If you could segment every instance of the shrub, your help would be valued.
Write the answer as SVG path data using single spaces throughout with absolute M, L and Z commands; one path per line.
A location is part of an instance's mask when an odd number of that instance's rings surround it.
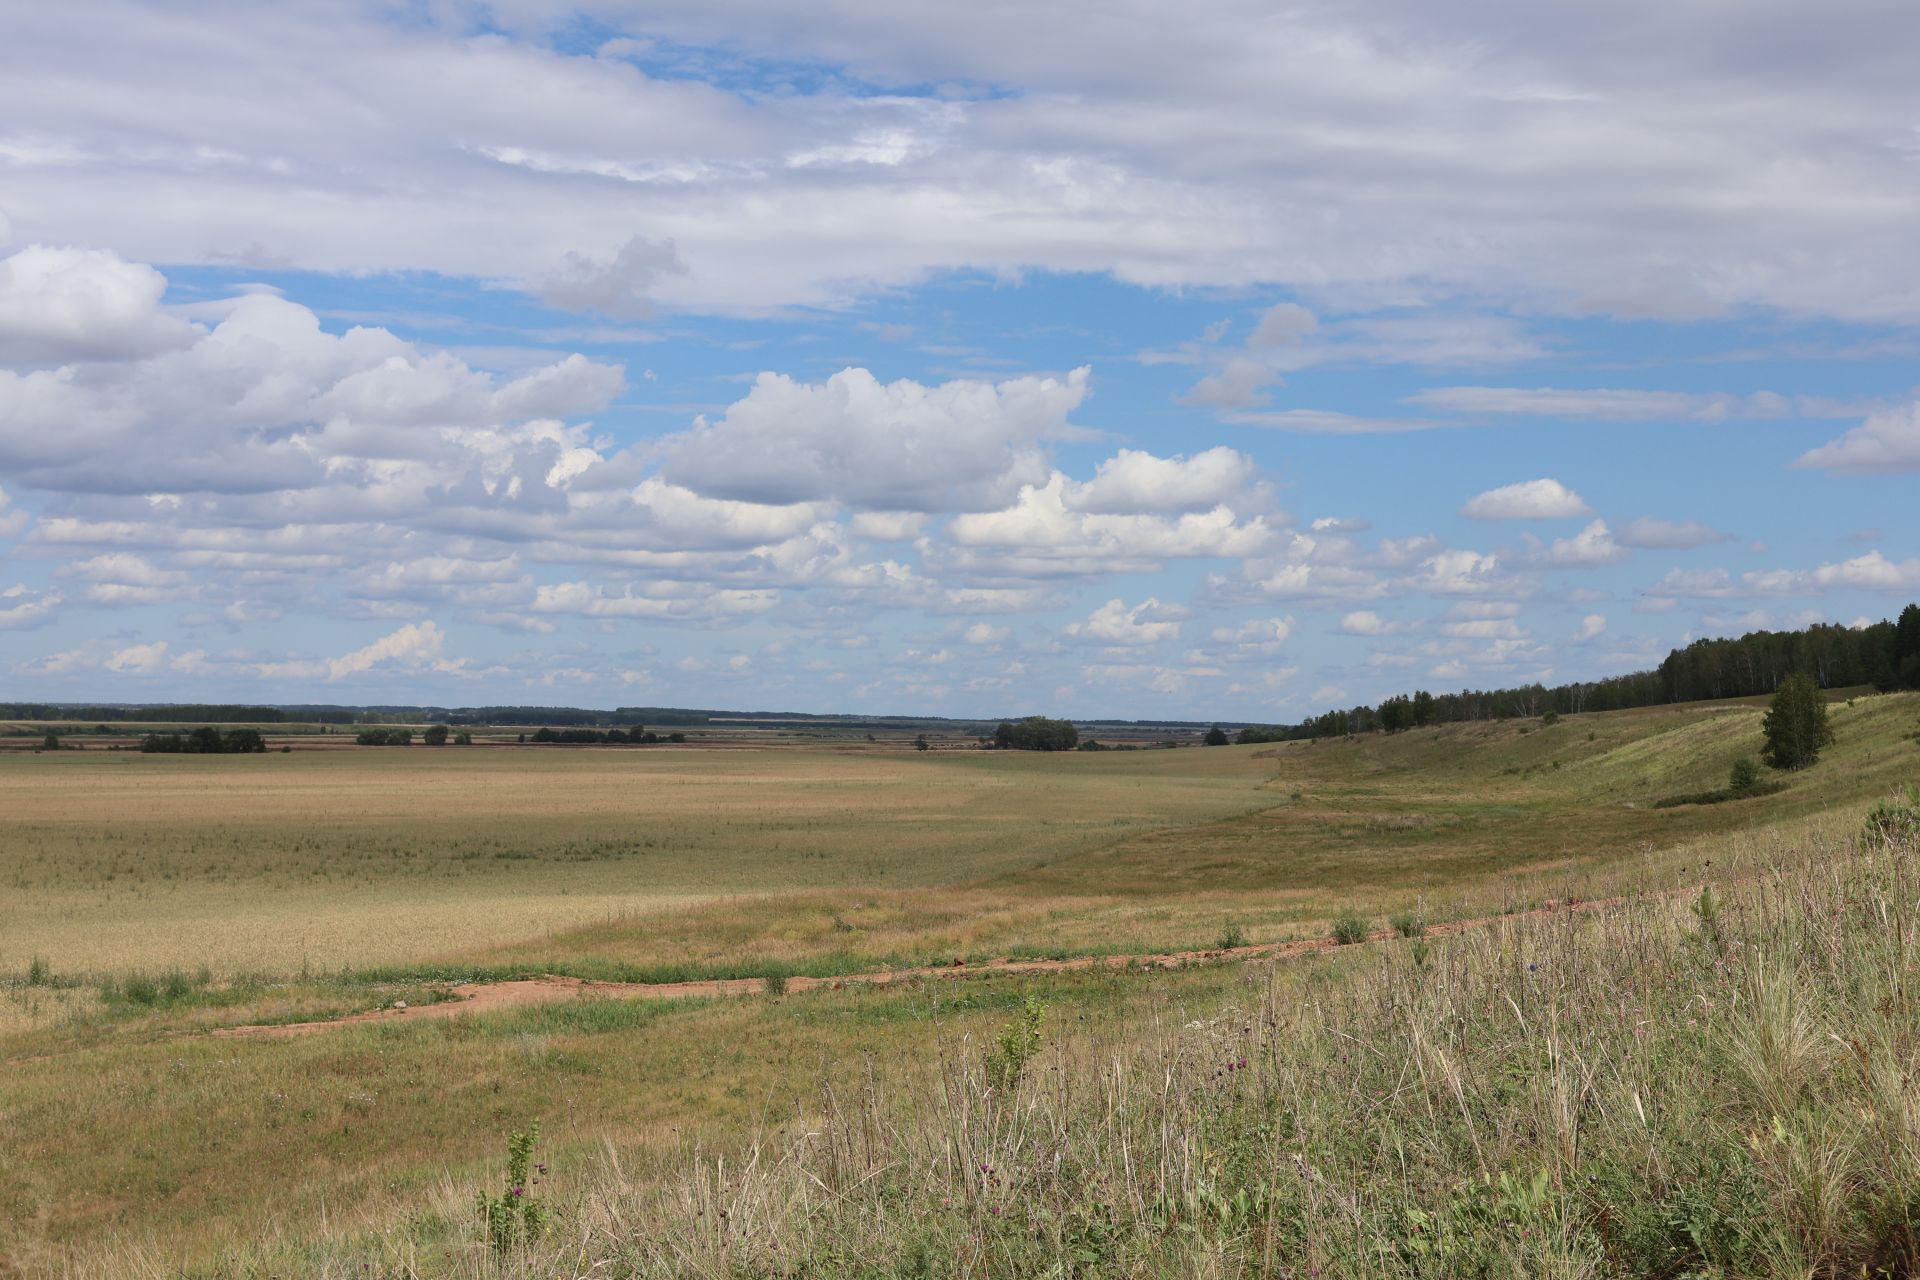
M 1760 766 L 1750 757 L 1743 757 L 1733 764 L 1729 777 L 1729 789 L 1736 793 L 1749 792 L 1759 785 L 1761 779 Z
M 1214 944 L 1217 950 L 1236 950 L 1250 945 L 1250 940 L 1237 922 L 1229 922 Z
M 1229 741 L 1228 734 L 1217 724 L 1211 727 L 1206 733 L 1203 740 L 1205 745 L 1210 746 L 1228 745 Z
M 1560 713 L 1555 709 L 1548 709 L 1541 717 L 1542 724 L 1545 726 L 1551 726 L 1557 724 L 1560 719 Z
M 1370 932 L 1369 921 L 1355 910 L 1348 908 L 1336 916 L 1332 924 L 1332 935 L 1335 942 L 1341 945 L 1350 945 L 1367 941 Z
M 45 735 L 41 745 L 41 750 L 56 751 L 62 750 L 62 745 L 58 737 L 55 733 L 50 732 Z
M 424 745 L 437 747 L 446 745 L 449 737 L 449 727 L 445 724 L 432 724 L 423 732 L 422 741 Z
M 1864 833 L 1868 839 L 1880 841 L 1911 840 L 1920 839 L 1920 784 L 1909 784 L 1903 800 L 1881 801 L 1867 814 Z
M 1410 939 L 1423 937 L 1426 931 L 1426 921 L 1417 911 L 1409 910 L 1397 913 L 1389 917 L 1389 923 L 1399 936 Z
M 1013 1088 L 1030 1059 L 1038 1052 L 1042 1042 L 1042 1026 L 1046 1007 L 1030 994 L 1024 1001 L 1019 1018 L 1002 1027 L 986 1058 L 986 1068 L 989 1081 L 995 1089 L 1004 1091 Z
M 763 976 L 762 983 L 763 992 L 770 997 L 778 998 L 786 994 L 788 982 L 788 975 L 780 971 L 772 971 Z
M 52 975 L 49 963 L 44 957 L 35 956 L 30 961 L 26 976 L 26 986 L 46 986 L 51 985 Z
M 356 744 L 364 746 L 409 746 L 412 742 L 412 733 L 409 729 L 393 727 L 372 727 L 360 731 L 356 736 Z

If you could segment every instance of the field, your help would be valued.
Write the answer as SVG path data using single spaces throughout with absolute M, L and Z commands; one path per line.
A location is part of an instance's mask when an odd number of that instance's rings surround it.
M 922 1274 L 1023 1274 L 1086 1206 L 1037 1189 L 1018 1249 L 982 1218 L 896 1222 L 898 1203 L 808 1196 L 899 1163 L 908 1149 L 1014 1142 L 1006 1168 L 1054 1148 L 1113 1178 L 1115 1154 L 1066 1141 L 1089 1097 L 1191 1069 L 1180 1028 L 1217 1025 L 1225 1057 L 1258 1063 L 1267 1099 L 1339 1070 L 1324 1050 L 1340 1019 L 1403 1017 L 1405 941 L 1252 964 L 1130 965 L 780 993 L 782 978 L 925 966 L 979 970 L 996 958 L 1148 955 L 1325 937 L 1342 911 L 1408 926 L 1492 920 L 1427 943 L 1479 1005 L 1515 979 L 1497 961 L 1531 937 L 1588 976 L 1542 1000 L 1569 1029 L 1527 1028 L 1517 1042 L 1590 1035 L 1595 974 L 1624 970 L 1624 938 L 1672 969 L 1690 916 L 1671 891 L 1718 883 L 1755 931 L 1812 927 L 1814 899 L 1860 883 L 1899 903 L 1901 866 L 1857 865 L 1851 842 L 1868 807 L 1920 775 L 1920 696 L 1886 695 L 1835 703 L 1836 745 L 1776 793 L 1715 804 L 1659 804 L 1716 788 L 1758 744 L 1759 707 L 1725 704 L 1439 728 L 1321 743 L 1059 755 L 911 750 L 903 740 L 757 749 L 302 749 L 243 757 L 149 757 L 101 750 L 0 756 L 0 1140 L 14 1156 L 16 1187 L 0 1225 L 0 1274 L 494 1274 L 497 1255 L 476 1239 L 471 1197 L 498 1173 L 508 1131 L 539 1121 L 551 1195 L 579 1264 L 536 1250 L 540 1274 L 779 1273 L 776 1246 L 832 1275 L 819 1250 L 915 1248 L 969 1264 Z M 210 1031 L 436 1001 L 450 982 L 537 974 L 632 982 L 764 977 L 767 995 L 746 999 L 577 999 L 450 1019 L 395 1020 L 288 1038 L 224 1039 Z M 1126 1234 L 1159 1210 L 1114 1191 L 1091 1233 L 1113 1274 L 1237 1274 L 1246 1232 L 1169 1263 Z M 1028 1118 L 1056 1131 L 1017 1138 L 993 1101 L 965 1102 L 1029 998 L 1047 1011 Z M 1245 1144 L 1157 1147 L 1156 1195 L 1223 1187 Z M 701 1234 L 636 1239 L 722 1191 L 755 1199 L 755 1226 L 727 1227 L 731 1255 Z M 1446 1129 L 1429 1113 L 1421 1161 L 1459 1161 L 1477 1140 L 1488 1187 L 1513 1161 L 1489 1161 L 1487 1146 L 1533 1139 Z M 972 1196 L 929 1155 L 900 1192 L 945 1201 Z M 1442 1018 L 1423 1071 L 1480 1060 Z M 1641 894 L 1642 906 L 1535 916 L 1543 904 Z M 1794 883 L 1794 906 L 1752 898 L 1762 872 Z M 1552 1274 L 1561 1263 L 1522 1249 L 1511 1274 Z M 825 1133 L 831 1161 L 810 1165 L 795 1136 Z M 1579 1156 L 1531 1164 L 1559 1188 Z M 760 1149 L 762 1176 L 734 1183 L 735 1164 Z M 1612 1124 L 1627 1094 L 1594 1092 Z

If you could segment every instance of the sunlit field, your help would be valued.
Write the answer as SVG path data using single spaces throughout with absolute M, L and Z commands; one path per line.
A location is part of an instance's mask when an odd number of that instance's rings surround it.
M 836 1149 L 835 1177 L 886 1166 L 885 1142 L 934 1143 L 981 1120 L 950 1113 L 1030 1000 L 1047 1011 L 1032 1087 L 1103 1089 L 1100 1062 L 1156 1062 L 1180 1027 L 1293 1018 L 1299 1000 L 1332 1001 L 1310 1033 L 1315 1054 L 1372 1003 L 1393 1007 L 1408 937 L 1291 960 L 940 979 L 781 994 L 781 976 L 1039 957 L 1142 955 L 1324 937 L 1341 912 L 1413 935 L 1450 920 L 1490 922 L 1419 945 L 1454 956 L 1476 1002 L 1500 988 L 1487 931 L 1525 930 L 1543 906 L 1622 895 L 1647 898 L 1646 930 L 1672 930 L 1703 882 L 1759 909 L 1756 876 L 1820 876 L 1847 853 L 1866 809 L 1920 775 L 1920 695 L 1883 695 L 1834 704 L 1835 745 L 1775 793 L 1710 804 L 1664 804 L 1723 785 L 1733 761 L 1758 750 L 1760 708 L 1736 703 L 1435 728 L 1322 743 L 1057 755 L 907 748 L 765 750 L 331 749 L 234 757 L 151 757 L 108 751 L 0 754 L 0 1141 L 16 1154 L 17 1204 L 0 1235 L 0 1263 L 28 1274 L 519 1274 L 473 1234 L 471 1197 L 498 1170 L 508 1132 L 537 1121 L 566 1230 L 591 1233 L 670 1194 L 698 1200 L 703 1158 L 749 1159 L 855 1115 L 871 1150 Z M 223 1039 L 211 1031 L 435 1002 L 453 980 L 545 973 L 639 982 L 766 975 L 764 994 L 725 1000 L 581 999 L 457 1018 L 350 1026 L 295 1038 Z M 687 1269 L 712 1275 L 777 1273 L 769 1248 L 814 1249 L 803 1221 L 892 1223 L 890 1207 L 815 1206 L 785 1170 L 740 1191 L 762 1198 L 758 1234 Z M 901 1238 L 976 1261 L 972 1274 L 1019 1274 L 1039 1248 L 950 1221 L 842 1242 L 877 1259 Z M 543 1244 L 537 1274 L 676 1274 L 667 1244 L 629 1253 L 599 1237 L 571 1263 Z M 1247 1241 L 1214 1242 L 1216 1267 L 1158 1262 L 1140 1235 L 1119 1274 L 1234 1275 Z M 1337 1066 L 1297 1055 L 1271 1030 L 1258 1048 L 1298 1087 Z M 1617 953 L 1610 924 L 1550 946 L 1590 967 Z M 1164 1177 L 1192 1192 L 1207 1176 L 1197 1153 L 1158 1152 Z M 1425 1159 L 1438 1169 L 1472 1146 L 1473 1133 L 1435 1129 Z M 929 1173 L 912 1193 L 948 1200 L 962 1193 Z M 1042 1092 L 1063 1127 L 1083 1102 Z M 1128 1207 L 1135 1229 L 1165 1210 Z M 1499 1141 L 1532 1154 L 1519 1130 Z

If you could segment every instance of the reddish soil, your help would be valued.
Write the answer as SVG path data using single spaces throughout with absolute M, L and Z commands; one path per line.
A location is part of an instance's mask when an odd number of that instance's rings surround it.
M 275 1038 L 317 1032 L 354 1024 L 451 1017 L 575 998 L 710 998 L 751 995 L 765 990 L 762 978 L 755 977 L 652 984 L 590 981 L 562 975 L 450 987 L 450 1000 L 402 1008 L 388 1007 L 323 1021 L 221 1028 L 209 1033 L 220 1037 Z M 1096 968 L 1148 970 L 1181 968 L 1193 964 L 1288 958 L 1335 949 L 1339 944 L 1329 937 L 1228 949 L 1039 960 L 998 959 L 974 966 L 958 960 L 949 965 L 887 970 L 828 977 L 788 977 L 785 989 L 792 994 L 827 987 L 838 989 L 850 984 L 883 985 L 914 979 L 1055 972 Z M 1445 937 L 1501 921 L 1543 916 L 1556 912 L 1593 910 L 1620 904 L 1625 898 L 1549 902 L 1536 910 L 1436 923 L 1426 929 L 1430 936 Z M 1369 941 L 1385 941 L 1396 936 L 1391 930 L 1373 933 Z

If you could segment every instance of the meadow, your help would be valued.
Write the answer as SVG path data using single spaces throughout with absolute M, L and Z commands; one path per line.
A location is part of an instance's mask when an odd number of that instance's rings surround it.
M 1715 804 L 1666 804 L 1714 789 L 1758 743 L 1758 707 L 1735 703 L 1435 728 L 1327 742 L 1052 756 L 874 745 L 782 750 L 316 750 L 248 757 L 148 757 L 101 751 L 0 755 L 0 1130 L 17 1182 L 0 1226 L 0 1275 L 1040 1274 L 1219 1275 L 1318 1274 L 1810 1274 L 1847 1219 L 1846 1275 L 1892 1257 L 1890 1204 L 1866 1216 L 1855 1190 L 1918 1104 L 1901 1065 L 1910 964 L 1908 846 L 1860 844 L 1861 815 L 1920 772 L 1920 696 L 1887 694 L 1834 704 L 1835 746 L 1778 792 Z M 449 981 L 533 973 L 638 981 L 766 975 L 766 994 L 743 1000 L 582 999 L 454 1019 L 362 1025 L 288 1039 L 223 1039 L 210 1030 L 432 1001 Z M 1342 912 L 1416 936 L 1278 961 L 991 976 L 780 994 L 780 977 L 1019 956 L 1116 955 L 1324 937 Z M 507 1134 L 538 1122 L 552 1229 L 504 1253 L 486 1243 L 472 1198 L 500 1178 Z M 1712 1240 L 1679 1244 L 1668 1219 L 1710 1158 L 1745 1179 L 1739 1205 L 1696 1207 Z M 1033 1061 L 1005 1074 L 1029 1008 L 1043 1011 Z M 1853 1087 L 1821 1083 L 1856 1059 L 1874 1089 L 1862 1112 Z M 1724 1101 L 1674 1087 L 1705 1072 L 1734 1081 Z M 1813 1152 L 1810 1136 L 1843 1119 L 1845 1150 Z M 1606 909 L 1536 914 L 1543 903 L 1616 897 Z M 1782 1217 L 1780 1197 L 1810 1197 L 1825 1218 Z M 1616 1233 L 1643 1241 L 1627 1267 Z M 1443 938 L 1447 920 L 1488 922 Z

